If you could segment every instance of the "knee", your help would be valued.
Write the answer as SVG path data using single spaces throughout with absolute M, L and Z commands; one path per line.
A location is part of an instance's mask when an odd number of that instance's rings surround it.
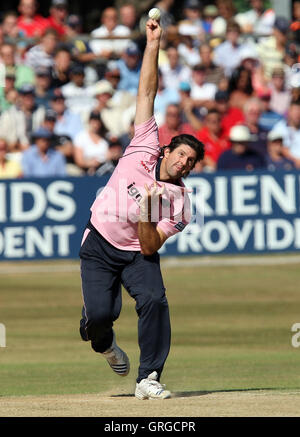
M 156 294 L 149 290 L 150 291 L 144 293 L 137 307 L 137 310 L 148 309 L 155 310 L 153 311 L 158 311 L 168 307 L 168 304 L 167 299 L 164 293 L 162 294 Z
M 87 320 L 86 325 L 88 327 L 94 327 L 94 326 L 99 328 L 104 327 L 111 325 L 111 320 L 112 320 L 110 312 L 103 309 L 99 309 L 97 310 L 93 309 L 93 310 L 87 312 L 86 316 Z

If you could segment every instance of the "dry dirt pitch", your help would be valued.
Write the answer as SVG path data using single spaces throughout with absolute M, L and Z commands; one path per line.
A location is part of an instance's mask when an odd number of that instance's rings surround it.
M 139 401 L 131 395 L 99 395 L 95 394 L 79 395 L 61 395 L 10 397 L 1 398 L 0 409 L 0 417 L 136 417 L 265 417 L 269 416 L 288 417 L 300 416 L 299 402 L 300 398 L 300 391 L 289 392 L 281 391 L 268 391 L 262 390 L 250 391 L 214 392 L 216 393 L 198 392 L 175 393 L 171 399 L 162 401 Z

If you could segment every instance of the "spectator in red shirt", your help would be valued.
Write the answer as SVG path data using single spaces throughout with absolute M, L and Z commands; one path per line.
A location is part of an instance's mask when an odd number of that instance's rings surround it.
M 37 2 L 34 0 L 21 0 L 19 4 L 18 9 L 21 15 L 19 16 L 17 21 L 18 27 L 23 33 L 25 37 L 38 37 L 42 35 L 47 27 L 48 23 L 46 19 L 40 15 L 36 13 L 37 11 Z
M 181 134 L 185 134 L 196 135 L 196 132 L 189 123 L 182 123 L 181 117 L 181 113 L 179 105 L 175 104 L 169 104 L 166 110 L 165 123 L 160 127 L 158 132 L 160 145 L 163 146 L 169 144 L 172 138 L 173 137 Z
M 215 109 L 210 109 L 207 114 L 205 119 L 203 128 L 197 133 L 197 138 L 205 144 L 205 153 L 204 166 L 208 169 L 215 170 L 218 159 L 221 154 L 230 147 L 230 144 L 227 137 L 222 130 L 221 123 L 221 116 L 219 112 Z
M 68 10 L 67 1 L 65 0 L 52 0 L 49 12 L 50 12 L 50 14 L 48 18 L 47 17 L 48 27 L 54 28 L 57 32 L 59 36 L 63 36 L 67 34 L 68 32 L 68 28 L 66 25 L 66 21 L 68 14 Z
M 216 108 L 221 116 L 221 128 L 224 135 L 228 137 L 230 130 L 234 125 L 243 123 L 245 118 L 243 111 L 239 108 L 229 106 L 229 93 L 225 91 L 218 91 L 215 96 Z

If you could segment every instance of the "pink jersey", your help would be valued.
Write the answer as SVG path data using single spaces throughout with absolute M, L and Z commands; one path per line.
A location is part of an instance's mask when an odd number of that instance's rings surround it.
M 147 121 L 135 127 L 135 134 L 107 184 L 95 200 L 91 208 L 91 223 L 106 240 L 114 246 L 122 250 L 139 251 L 141 249 L 138 237 L 139 203 L 146 192 L 144 185 L 152 186 L 156 180 L 156 169 L 161 151 L 158 138 L 158 127 L 153 117 Z M 190 204 L 186 188 L 180 179 L 179 185 L 157 181 L 157 188 L 165 184 L 165 189 L 160 206 L 157 211 L 151 211 L 156 217 L 153 221 L 157 223 L 158 227 L 169 237 L 183 230 L 191 219 Z

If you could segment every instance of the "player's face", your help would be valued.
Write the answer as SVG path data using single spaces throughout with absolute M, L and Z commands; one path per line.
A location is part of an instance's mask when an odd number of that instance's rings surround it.
M 192 169 L 196 161 L 196 151 L 188 145 L 182 144 L 176 148 L 172 151 L 166 148 L 164 158 L 166 161 L 165 168 L 168 175 L 171 179 L 178 179 L 187 175 Z

